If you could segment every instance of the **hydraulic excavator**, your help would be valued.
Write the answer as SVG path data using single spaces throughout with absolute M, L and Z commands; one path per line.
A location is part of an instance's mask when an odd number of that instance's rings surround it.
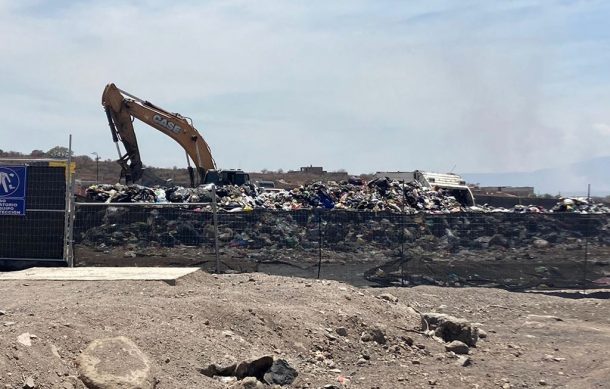
M 119 157 L 118 162 L 122 168 L 121 177 L 127 184 L 139 182 L 144 174 L 144 170 L 133 125 L 133 119 L 135 118 L 152 127 L 173 139 L 185 150 L 190 180 L 193 187 L 198 184 L 237 185 L 249 184 L 249 175 L 240 170 L 218 170 L 207 143 L 193 125 L 192 120 L 177 113 L 172 113 L 120 89 L 112 83 L 105 87 L 102 97 L 102 103 Z M 125 149 L 125 155 L 120 151 L 119 140 L 123 145 Z M 192 160 L 195 168 L 190 165 Z

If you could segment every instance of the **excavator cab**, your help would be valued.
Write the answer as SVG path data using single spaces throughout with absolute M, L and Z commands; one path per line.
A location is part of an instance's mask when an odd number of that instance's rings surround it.
M 236 186 L 246 185 L 250 183 L 249 175 L 241 170 L 208 170 L 205 175 L 203 182 L 206 184 L 225 185 L 238 185 Z

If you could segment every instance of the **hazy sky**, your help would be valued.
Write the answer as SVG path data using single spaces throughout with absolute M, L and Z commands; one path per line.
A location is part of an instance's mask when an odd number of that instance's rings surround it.
M 209 1 L 26 1 L 0 0 L 0 81 L 1 149 L 27 152 L 65 143 L 72 132 L 76 154 L 98 153 L 104 158 L 117 158 L 100 102 L 103 87 L 109 82 L 169 110 L 189 116 L 206 139 L 220 168 L 292 169 L 311 164 L 358 173 L 386 170 L 422 169 L 467 172 L 530 170 L 558 165 L 610 153 L 610 1 L 286 1 L 245 0 Z M 173 140 L 142 124 L 136 127 L 144 163 L 159 166 L 186 166 L 184 152 Z

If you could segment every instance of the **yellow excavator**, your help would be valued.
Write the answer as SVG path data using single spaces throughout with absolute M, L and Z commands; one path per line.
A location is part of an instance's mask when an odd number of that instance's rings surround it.
M 133 125 L 133 119 L 135 118 L 152 127 L 173 139 L 185 150 L 190 180 L 193 187 L 198 184 L 237 185 L 249 184 L 249 175 L 240 170 L 218 170 L 207 143 L 192 124 L 192 120 L 177 113 L 172 113 L 120 89 L 112 82 L 105 87 L 102 97 L 102 102 L 119 157 L 118 162 L 122 168 L 121 177 L 127 184 L 139 182 L 143 178 L 144 170 Z M 120 151 L 119 140 L 123 145 L 125 149 L 125 155 Z M 190 165 L 192 160 L 195 168 Z

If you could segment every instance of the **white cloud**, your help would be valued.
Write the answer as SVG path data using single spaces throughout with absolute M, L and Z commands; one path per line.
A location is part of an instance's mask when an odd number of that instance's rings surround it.
M 595 123 L 594 122 L 593 127 L 599 134 L 606 136 L 610 136 L 610 124 L 606 123 Z

